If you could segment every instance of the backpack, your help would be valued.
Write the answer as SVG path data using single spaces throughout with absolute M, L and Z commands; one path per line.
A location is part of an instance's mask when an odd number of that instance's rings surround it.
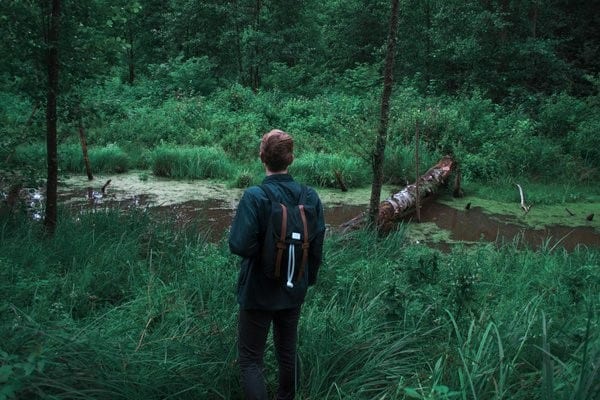
M 298 203 L 294 205 L 280 203 L 275 197 L 271 190 L 265 185 L 260 185 L 261 189 L 265 192 L 271 203 L 270 213 L 267 222 L 264 239 L 262 244 L 261 261 L 264 272 L 268 278 L 279 280 L 285 277 L 286 285 L 290 289 L 294 287 L 294 283 L 301 280 L 309 267 L 311 241 L 315 238 L 318 231 L 317 211 L 314 206 L 305 205 L 306 199 L 307 187 L 303 185 Z

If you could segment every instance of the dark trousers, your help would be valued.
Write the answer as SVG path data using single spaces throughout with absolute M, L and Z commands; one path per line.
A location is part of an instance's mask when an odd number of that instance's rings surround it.
M 300 307 L 275 311 L 253 310 L 240 310 L 238 332 L 238 340 L 239 362 L 241 370 L 241 383 L 246 400 L 267 400 L 268 396 L 263 373 L 263 358 L 271 322 L 273 323 L 273 334 L 274 346 L 279 369 L 279 379 L 276 399 L 293 399 L 299 378 L 299 369 L 296 357 L 297 329 L 300 313 Z

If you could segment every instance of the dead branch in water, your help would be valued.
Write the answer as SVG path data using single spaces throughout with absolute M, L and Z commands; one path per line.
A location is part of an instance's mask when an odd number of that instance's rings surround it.
M 518 188 L 520 195 L 520 206 L 526 214 L 527 213 L 531 210 L 532 205 L 527 205 L 525 202 L 525 198 L 523 190 L 520 184 L 517 183 L 516 185 Z
M 102 194 L 106 194 L 106 190 L 108 186 L 111 182 L 111 179 L 110 179 L 102 186 L 101 190 Z

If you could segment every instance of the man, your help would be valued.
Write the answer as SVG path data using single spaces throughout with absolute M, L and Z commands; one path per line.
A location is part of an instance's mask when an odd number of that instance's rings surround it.
M 297 357 L 297 328 L 302 304 L 309 286 L 314 284 L 322 259 L 322 251 L 325 228 L 322 204 L 316 192 L 311 188 L 307 188 L 304 205 L 315 208 L 317 232 L 311 243 L 306 272 L 290 285 L 283 279 L 274 279 L 263 272 L 261 258 L 261 249 L 271 209 L 269 195 L 260 186 L 252 186 L 245 191 L 240 201 L 229 235 L 229 247 L 232 252 L 242 257 L 237 289 L 237 298 L 240 305 L 238 335 L 238 346 L 242 388 L 247 399 L 268 399 L 263 373 L 263 357 L 269 330 L 272 322 L 274 346 L 279 369 L 279 381 L 276 399 L 294 399 L 299 377 Z M 288 172 L 288 167 L 293 161 L 293 138 L 282 130 L 272 130 L 263 136 L 260 146 L 260 158 L 267 174 L 262 183 L 278 202 L 289 205 L 296 205 L 301 196 L 302 186 L 294 180 Z

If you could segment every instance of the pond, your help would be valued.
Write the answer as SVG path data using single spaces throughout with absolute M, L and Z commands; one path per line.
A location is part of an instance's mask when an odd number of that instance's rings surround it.
M 76 210 L 101 209 L 107 207 L 130 207 L 147 208 L 152 212 L 169 218 L 178 225 L 194 224 L 201 227 L 209 240 L 219 241 L 230 224 L 243 190 L 229 187 L 221 183 L 209 181 L 181 181 L 157 178 L 147 174 L 136 172 L 113 176 L 98 176 L 91 182 L 84 176 L 74 176 L 61 180 L 59 187 L 59 202 Z M 455 203 L 451 198 L 439 201 L 429 201 L 421 208 L 421 221 L 416 223 L 414 214 L 406 216 L 402 221 L 410 241 L 434 246 L 446 250 L 454 243 L 507 242 L 517 240 L 523 245 L 535 248 L 565 247 L 568 251 L 574 249 L 577 245 L 600 246 L 600 214 L 596 220 L 588 221 L 580 217 L 576 223 L 565 223 L 570 220 L 555 218 L 541 206 L 530 211 L 531 216 L 525 216 L 516 202 L 513 214 L 491 214 L 482 207 L 471 207 L 467 210 L 464 205 L 468 198 Z M 370 193 L 370 187 L 343 192 L 329 189 L 318 189 L 325 207 L 325 220 L 330 230 L 334 230 L 344 223 L 366 210 Z M 386 187 L 382 193 L 382 199 L 394 190 Z M 110 180 L 104 194 L 100 188 Z M 537 221 L 534 213 L 538 213 Z

